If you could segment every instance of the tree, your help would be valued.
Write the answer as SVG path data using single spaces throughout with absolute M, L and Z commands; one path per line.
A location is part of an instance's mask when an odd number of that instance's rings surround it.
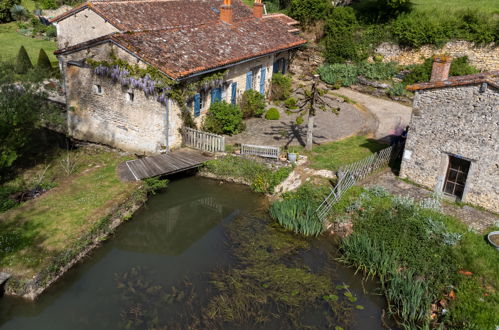
M 52 66 L 50 61 L 45 51 L 41 48 L 39 52 L 38 60 L 37 64 L 37 68 L 39 69 L 46 70 L 52 70 Z
M 236 105 L 230 104 L 224 101 L 212 103 L 205 119 L 203 127 L 204 130 L 217 134 L 227 134 L 229 135 L 236 134 L 244 129 L 241 110 Z
M 324 96 L 325 92 L 317 87 L 319 75 L 315 74 L 313 79 L 313 83 L 310 90 L 307 90 L 300 88 L 294 92 L 299 95 L 305 97 L 297 103 L 299 108 L 296 112 L 300 113 L 300 116 L 297 118 L 302 118 L 303 115 L 308 112 L 307 136 L 306 137 L 306 150 L 311 150 L 313 143 L 313 134 L 316 114 L 317 110 L 327 111 L 330 110 L 337 115 L 340 109 L 338 108 L 332 108 L 328 109 L 328 105 Z
M 307 26 L 314 22 L 325 18 L 333 7 L 331 1 L 327 0 L 291 0 L 289 11 L 289 15 L 299 21 L 302 25 Z
M 16 60 L 15 67 L 15 72 L 19 74 L 24 74 L 28 72 L 29 70 L 33 68 L 33 66 L 24 46 L 21 46 L 18 53 Z
M 17 84 L 6 84 L 0 87 L 0 166 L 1 178 L 5 173 L 23 153 L 26 149 L 34 131 L 39 123 L 39 115 L 40 104 L 42 100 L 40 95 L 36 93 L 34 88 L 28 84 L 23 85 Z
M 16 5 L 18 5 L 22 2 L 19 0 L 0 0 L 0 23 L 6 23 L 12 21 L 13 19 L 11 12 L 11 8 Z

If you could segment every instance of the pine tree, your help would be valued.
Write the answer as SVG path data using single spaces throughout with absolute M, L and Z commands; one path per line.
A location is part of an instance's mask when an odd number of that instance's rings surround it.
M 16 60 L 15 67 L 15 72 L 19 74 L 24 74 L 28 72 L 28 70 L 33 68 L 33 66 L 24 46 L 21 46 L 18 53 Z
M 50 61 L 44 49 L 40 49 L 38 58 L 37 67 L 38 69 L 47 70 L 51 70 L 52 68 L 51 62 Z

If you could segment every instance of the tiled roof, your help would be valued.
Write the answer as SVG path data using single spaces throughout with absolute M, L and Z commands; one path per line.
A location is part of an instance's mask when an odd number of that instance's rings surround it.
M 219 11 L 220 6 L 223 4 L 223 0 L 127 0 L 96 1 L 94 0 L 79 6 L 51 20 L 53 22 L 58 22 L 88 7 L 104 18 L 121 31 L 132 31 L 155 30 L 175 28 L 205 24 L 218 21 L 220 16 Z M 252 17 L 252 10 L 239 0 L 232 0 L 232 4 L 234 16 L 234 21 L 245 19 Z
M 486 83 L 498 89 L 499 89 L 499 71 L 492 71 L 494 72 L 474 74 L 463 76 L 458 76 L 450 77 L 444 81 L 439 81 L 420 83 L 407 86 L 407 90 L 414 91 L 428 89 L 450 87 Z
M 57 55 L 87 47 L 97 42 L 110 41 L 114 42 L 160 70 L 174 79 L 181 79 L 195 74 L 233 64 L 260 56 L 299 46 L 307 42 L 302 37 L 288 33 L 289 26 L 278 19 L 254 19 L 242 20 L 232 25 L 221 22 L 195 27 L 129 33 L 117 33 L 104 37 L 56 51 Z

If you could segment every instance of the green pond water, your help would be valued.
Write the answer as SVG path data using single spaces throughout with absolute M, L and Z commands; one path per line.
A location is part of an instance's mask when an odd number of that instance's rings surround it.
M 0 329 L 206 329 L 282 329 L 307 328 L 381 329 L 381 312 L 385 304 L 372 285 L 364 282 L 349 269 L 336 262 L 337 250 L 330 237 L 305 239 L 283 231 L 268 218 L 264 196 L 251 192 L 247 187 L 194 177 L 173 180 L 165 191 L 153 197 L 106 242 L 82 263 L 72 269 L 34 303 L 11 297 L 0 297 Z

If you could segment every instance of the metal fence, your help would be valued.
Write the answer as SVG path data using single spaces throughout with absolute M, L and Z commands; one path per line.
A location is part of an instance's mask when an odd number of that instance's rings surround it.
M 244 155 L 254 155 L 262 157 L 273 158 L 278 159 L 279 157 L 280 151 L 279 147 L 264 146 L 254 145 L 245 144 L 241 144 L 241 154 Z
M 316 210 L 316 213 L 319 219 L 323 222 L 325 221 L 334 204 L 339 201 L 342 195 L 352 186 L 358 181 L 361 180 L 373 172 L 383 167 L 388 166 L 394 154 L 396 153 L 394 147 L 389 147 L 361 160 L 341 167 L 338 171 L 338 181 L 336 185 L 325 199 Z
M 184 127 L 183 130 L 183 142 L 185 146 L 210 152 L 225 152 L 225 137 L 214 134 L 193 129 L 192 128 Z

